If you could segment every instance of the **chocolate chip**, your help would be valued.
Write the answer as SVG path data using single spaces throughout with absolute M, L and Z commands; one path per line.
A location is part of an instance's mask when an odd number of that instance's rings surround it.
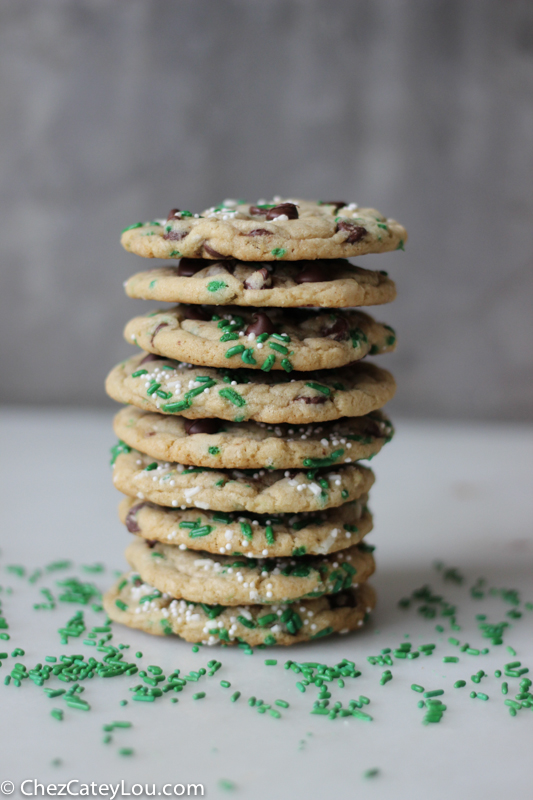
M 290 219 L 298 219 L 299 216 L 297 206 L 292 203 L 283 203 L 269 209 L 266 213 L 266 220 L 272 220 L 281 215 L 286 215 Z
M 156 327 L 151 336 L 151 344 L 153 344 L 155 337 L 160 330 L 165 327 L 170 323 L 163 322 L 156 326 Z
M 180 241 L 188 235 L 188 231 L 169 231 L 164 234 L 162 238 L 166 240 L 176 241 Z
M 152 361 L 163 360 L 165 359 L 165 357 L 161 355 L 150 353 L 149 353 L 139 362 L 139 366 Z
M 145 539 L 145 542 L 150 549 L 152 549 L 155 545 L 159 544 L 158 540 L 152 539 Z
M 256 236 L 271 235 L 274 233 L 273 232 L 265 229 L 259 228 L 257 228 L 244 235 L 249 236 Z
M 255 216 L 265 216 L 268 210 L 268 208 L 263 208 L 265 207 L 251 205 L 249 208 L 249 214 Z
M 216 434 L 219 430 L 222 424 L 222 421 L 217 419 L 199 419 L 197 420 L 189 420 L 185 421 L 185 430 L 187 435 L 192 435 L 201 433 L 208 434 Z
M 131 533 L 137 533 L 141 531 L 141 529 L 138 524 L 136 518 L 137 513 L 148 503 L 142 502 L 136 504 L 130 508 L 126 517 L 125 523 L 127 530 Z
M 321 205 L 331 205 L 335 207 L 334 209 L 334 213 L 336 214 L 340 208 L 344 207 L 348 204 L 344 201 L 319 201 L 320 206 Z
M 335 608 L 348 607 L 353 608 L 357 606 L 357 598 L 354 592 L 340 592 L 334 595 L 329 595 L 327 598 L 329 602 L 330 608 L 334 609 Z
M 245 330 L 245 334 L 253 333 L 257 336 L 263 333 L 267 333 L 271 334 L 275 332 L 275 328 L 271 320 L 267 314 L 262 312 L 259 312 L 252 315 L 252 323 L 249 324 Z
M 257 270 L 250 274 L 243 284 L 244 289 L 260 290 L 265 289 L 270 286 L 272 280 L 269 271 L 266 267 L 262 267 L 261 269 Z
M 223 260 L 231 258 L 231 256 L 226 256 L 220 253 L 206 243 L 204 242 L 202 246 L 204 251 L 213 259 L 223 259 Z
M 296 275 L 294 279 L 297 284 L 307 283 L 322 282 L 327 281 L 331 279 L 331 274 L 327 274 L 324 262 L 320 261 L 318 262 L 309 262 L 307 266 L 305 266 L 301 272 Z
M 311 397 L 307 396 L 299 396 L 295 398 L 295 401 L 302 401 L 308 404 L 322 404 L 326 402 L 327 398 L 323 395 Z
M 200 270 L 204 268 L 206 264 L 204 259 L 197 259 L 184 257 L 180 260 L 177 272 L 180 277 L 190 277 L 196 274 Z
M 333 320 L 328 320 L 327 324 L 321 329 L 322 335 L 326 337 L 331 338 L 337 341 L 343 341 L 349 338 L 350 327 L 348 321 L 345 317 L 338 316 Z
M 211 319 L 211 314 L 207 312 L 202 306 L 197 306 L 185 305 L 181 307 L 184 319 L 195 320 L 199 320 L 206 321 Z
M 349 234 L 344 243 L 355 243 L 359 241 L 367 234 L 367 230 L 364 227 L 348 221 L 340 221 L 336 227 L 336 231 L 345 231 Z
M 171 221 L 175 219 L 180 219 L 181 217 L 181 213 L 180 209 L 174 208 L 172 208 L 167 217 L 167 221 Z

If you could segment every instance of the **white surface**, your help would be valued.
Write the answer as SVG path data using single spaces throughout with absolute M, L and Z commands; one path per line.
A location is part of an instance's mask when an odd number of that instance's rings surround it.
M 0 669 L 0 781 L 36 778 L 44 783 L 75 778 L 85 782 L 204 783 L 206 797 L 231 796 L 258 799 L 357 797 L 384 800 L 398 798 L 443 800 L 460 794 L 472 800 L 508 796 L 518 800 L 531 798 L 530 761 L 533 738 L 533 712 L 526 709 L 511 719 L 492 672 L 510 659 L 505 644 L 514 646 L 523 665 L 533 666 L 533 612 L 527 612 L 507 632 L 504 644 L 482 659 L 461 654 L 446 641 L 450 634 L 481 648 L 487 644 L 477 629 L 475 613 L 487 613 L 491 622 L 503 621 L 510 606 L 495 598 L 473 601 L 467 589 L 482 575 L 491 586 L 521 589 L 525 600 L 533 601 L 531 570 L 533 550 L 530 479 L 533 431 L 525 427 L 428 425 L 399 422 L 397 438 L 372 463 L 379 478 L 370 498 L 377 525 L 369 540 L 377 544 L 379 605 L 370 626 L 360 634 L 295 648 L 257 651 L 249 658 L 236 649 L 202 648 L 197 655 L 180 640 L 149 637 L 116 627 L 114 642 L 131 643 L 130 655 L 141 648 L 144 663 L 188 671 L 218 657 L 225 666 L 199 688 L 208 692 L 205 700 L 194 702 L 189 689 L 180 694 L 178 704 L 168 702 L 119 704 L 137 680 L 128 678 L 87 682 L 84 696 L 93 707 L 89 714 L 67 709 L 60 699 L 52 700 L 27 680 L 20 689 L 1 685 L 9 667 Z M 0 584 L 13 587 L 13 595 L 1 594 L 12 639 L 0 644 L 0 651 L 22 646 L 27 654 L 19 660 L 31 667 L 47 654 L 94 652 L 76 639 L 61 647 L 56 630 L 80 607 L 62 603 L 55 611 L 33 611 L 41 585 L 55 590 L 55 581 L 71 573 L 51 573 L 34 586 L 4 571 L 9 562 L 38 568 L 55 559 L 70 557 L 79 564 L 103 561 L 111 568 L 124 567 L 122 552 L 130 538 L 116 519 L 117 492 L 112 488 L 107 453 L 113 441 L 110 414 L 4 411 L 0 428 L 2 447 L 2 546 Z M 282 667 L 288 658 L 334 663 L 344 656 L 357 662 L 364 675 L 343 689 L 333 689 L 333 698 L 345 701 L 362 693 L 370 697 L 373 723 L 329 719 L 308 714 L 317 691 L 312 686 L 304 696 L 295 689 L 296 676 Z M 450 632 L 445 618 L 431 621 L 397 607 L 397 600 L 426 582 L 456 605 L 461 632 Z M 434 657 L 395 662 L 393 682 L 379 686 L 382 668 L 368 664 L 365 657 L 402 642 L 407 632 L 414 645 L 433 641 L 439 646 Z M 440 725 L 423 726 L 412 681 L 431 689 L 444 687 L 447 710 Z M 280 696 L 292 704 L 280 720 L 258 714 L 245 701 L 252 694 L 271 702 Z M 462 588 L 444 582 L 432 565 L 437 560 L 459 567 L 467 579 Z M 134 729 L 117 732 L 111 745 L 102 745 L 102 725 L 116 719 L 132 720 Z M 482 668 L 490 674 L 479 688 L 491 696 L 488 703 L 470 699 L 470 675 Z M 224 794 L 217 785 L 220 778 L 232 779 L 238 789 Z M 65 720 L 59 724 L 48 715 L 52 706 L 65 708 Z M 132 745 L 135 758 L 120 758 L 117 748 Z M 460 664 L 442 664 L 442 655 L 461 655 Z M 378 766 L 380 776 L 364 781 L 363 771 Z M 466 689 L 452 689 L 457 677 L 469 681 Z M 277 668 L 263 665 L 266 656 L 279 658 Z M 112 580 L 109 572 L 95 581 L 103 587 Z M 240 689 L 242 698 L 232 705 L 229 694 Z M 221 678 L 232 680 L 231 691 L 220 688 Z M 87 623 L 98 624 L 98 616 L 86 611 Z M 445 634 L 435 632 L 435 622 L 445 623 Z M 63 766 L 50 765 L 59 756 Z

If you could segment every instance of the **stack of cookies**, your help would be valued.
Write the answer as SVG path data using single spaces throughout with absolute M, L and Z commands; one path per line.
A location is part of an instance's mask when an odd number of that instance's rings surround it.
M 156 635 L 175 634 L 196 643 L 290 644 L 354 630 L 363 624 L 376 599 L 367 581 L 374 570 L 373 548 L 363 542 L 373 525 L 366 501 L 375 476 L 360 460 L 372 458 L 392 436 L 392 425 L 380 408 L 395 394 L 393 376 L 364 358 L 394 350 L 395 331 L 354 307 L 392 302 L 396 288 L 386 273 L 366 270 L 347 262 L 348 257 L 403 248 L 405 228 L 375 210 L 343 203 L 277 199 L 255 205 L 229 200 L 200 214 L 173 209 L 167 219 L 133 225 L 122 234 L 122 246 L 139 256 L 176 259 L 170 263 L 132 276 L 124 285 L 130 297 L 177 304 L 130 320 L 124 336 L 142 350 L 111 371 L 106 386 L 109 396 L 126 405 L 115 417 L 114 428 L 120 441 L 113 450 L 115 486 L 126 495 L 120 506 L 120 518 L 134 537 L 125 553 L 131 568 L 104 597 L 110 618 Z

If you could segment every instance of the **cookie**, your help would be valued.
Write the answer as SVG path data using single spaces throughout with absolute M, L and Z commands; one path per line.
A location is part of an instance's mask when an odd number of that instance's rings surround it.
M 236 201 L 226 201 L 220 206 L 210 208 L 196 216 L 187 211 L 172 209 L 167 219 L 131 225 L 122 233 L 121 242 L 125 249 L 143 257 L 170 258 L 188 257 L 214 259 L 233 258 L 245 261 L 257 261 L 347 258 L 369 253 L 379 253 L 403 248 L 407 237 L 405 229 L 395 220 L 387 219 L 373 208 L 358 208 L 356 203 L 332 202 L 321 202 L 275 198 L 273 202 L 254 205 Z
M 249 515 L 243 517 L 242 512 L 228 514 L 223 512 L 174 509 L 159 506 L 149 502 L 128 497 L 124 498 L 119 505 L 120 518 L 130 533 L 137 534 L 150 542 L 160 542 L 177 546 L 181 549 L 199 550 L 218 554 L 233 555 L 241 553 L 248 557 L 284 557 L 308 555 L 322 555 L 342 550 L 361 541 L 372 529 L 372 517 L 366 505 L 368 495 L 364 494 L 356 500 L 345 503 L 340 506 L 309 514 Z
M 162 506 L 208 509 L 227 512 L 240 511 L 263 514 L 292 512 L 297 513 L 314 511 L 337 506 L 361 496 L 369 490 L 374 480 L 372 471 L 358 464 L 351 464 L 337 468 L 308 471 L 234 470 L 214 470 L 202 467 L 187 467 L 175 463 L 155 461 L 150 457 L 137 451 L 119 453 L 114 463 L 113 479 L 115 487 L 128 496 L 150 501 Z
M 133 318 L 126 326 L 124 333 L 126 340 L 151 353 L 201 366 L 236 369 L 241 367 L 265 371 L 309 371 L 343 367 L 361 359 L 369 353 L 375 355 L 391 351 L 395 348 L 396 336 L 392 328 L 376 322 L 369 316 L 359 311 L 317 311 L 305 309 L 269 309 L 268 313 L 252 310 L 227 307 L 214 314 L 212 307 L 180 305 L 167 310 L 161 310 Z
M 149 542 L 136 536 L 125 551 L 126 560 L 142 580 L 174 598 L 196 602 L 234 606 L 249 603 L 267 604 L 288 602 L 309 597 L 334 594 L 365 582 L 374 572 L 375 567 L 371 549 L 356 545 L 332 555 L 282 559 L 272 558 L 253 559 L 241 556 L 215 556 L 211 554 L 181 549 L 175 546 Z
M 361 416 L 380 408 L 394 396 L 395 382 L 390 373 L 371 364 L 363 362 L 341 369 L 299 374 L 295 377 L 284 372 L 268 372 L 240 369 L 235 371 L 193 366 L 142 353 L 121 363 L 111 371 L 106 382 L 106 392 L 119 402 L 133 405 L 143 410 L 165 414 L 179 414 L 190 419 L 215 418 L 239 422 L 250 419 L 262 422 L 300 424 L 317 423 L 342 417 Z
M 396 289 L 393 281 L 383 272 L 371 271 L 352 265 L 345 259 L 338 259 L 292 262 L 246 262 L 231 260 L 186 259 L 182 259 L 177 266 L 169 265 L 138 273 L 125 282 L 125 290 L 128 296 L 135 298 L 176 303 L 230 305 L 260 307 L 307 307 L 340 308 L 375 305 L 392 302 L 396 296 Z
M 277 469 L 329 466 L 349 457 L 354 461 L 373 457 L 393 436 L 393 426 L 381 410 L 362 417 L 343 418 L 337 421 L 293 427 L 286 424 L 275 425 L 251 421 L 238 423 L 212 419 L 188 420 L 180 416 L 172 416 L 142 411 L 132 406 L 126 406 L 114 418 L 114 429 L 117 437 L 129 446 L 160 460 L 205 467 L 250 469 L 266 467 Z
M 245 642 L 252 646 L 263 645 L 289 645 L 321 638 L 336 632 L 343 634 L 361 627 L 374 607 L 376 598 L 373 588 L 367 583 L 360 584 L 358 588 L 315 599 L 307 599 L 288 604 L 231 606 L 196 604 L 163 595 L 134 573 L 127 573 L 104 595 L 103 604 L 108 615 L 113 621 L 156 635 L 177 635 L 186 641 L 213 645 L 221 642 L 227 644 Z

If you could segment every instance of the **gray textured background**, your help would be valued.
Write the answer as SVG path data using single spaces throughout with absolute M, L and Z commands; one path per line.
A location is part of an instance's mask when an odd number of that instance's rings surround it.
M 393 407 L 402 413 L 430 417 L 525 419 L 529 416 L 533 391 L 532 273 L 533 245 L 533 2 L 513 0 L 182 0 L 2 0 L 0 4 L 0 106 L 1 398 L 2 402 L 104 404 L 103 383 L 108 368 L 131 351 L 121 338 L 122 325 L 144 305 L 123 297 L 121 282 L 147 262 L 122 252 L 117 241 L 122 226 L 165 214 L 173 206 L 197 210 L 229 196 L 256 198 L 276 194 L 352 200 L 375 207 L 405 223 L 411 234 L 406 253 L 360 258 L 361 266 L 387 269 L 399 285 L 399 300 L 377 314 L 400 330 L 399 352 L 379 362 L 392 367 L 401 385 Z

